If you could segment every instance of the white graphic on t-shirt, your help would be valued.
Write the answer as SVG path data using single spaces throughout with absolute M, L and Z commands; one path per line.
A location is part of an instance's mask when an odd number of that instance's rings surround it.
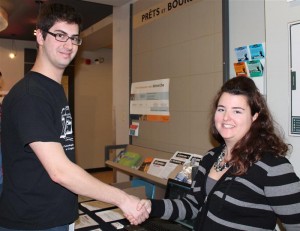
M 62 109 L 61 113 L 62 131 L 60 138 L 62 138 L 68 141 L 73 141 L 73 137 L 69 137 L 67 136 L 73 133 L 72 128 L 72 118 L 70 113 L 69 106 L 66 106 L 66 107 Z

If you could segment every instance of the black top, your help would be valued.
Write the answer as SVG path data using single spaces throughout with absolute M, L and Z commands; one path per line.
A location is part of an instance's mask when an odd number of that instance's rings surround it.
M 277 219 L 280 220 L 287 231 L 291 231 L 300 230 L 300 181 L 289 161 L 283 157 L 276 157 L 268 153 L 264 153 L 262 159 L 251 165 L 246 173 L 240 176 L 235 176 L 232 168 L 228 169 L 212 188 L 207 196 L 206 191 L 206 185 L 207 177 L 211 168 L 223 149 L 223 145 L 209 151 L 203 158 L 198 169 L 198 171 L 192 183 L 192 193 L 180 200 L 175 199 L 171 200 L 166 199 L 162 200 L 152 200 L 152 210 L 150 215 L 170 220 L 196 218 L 194 229 L 198 231 L 235 231 L 239 230 L 256 231 L 274 231 Z
M 29 144 L 36 141 L 61 143 L 67 156 L 71 161 L 75 162 L 75 156 L 72 123 L 72 119 L 63 87 L 58 83 L 47 77 L 35 72 L 30 72 L 13 87 L 3 101 L 2 130 L 2 146 L 4 179 L 2 196 L 0 199 L 0 226 L 13 229 L 45 229 L 62 225 L 74 222 L 78 218 L 77 200 L 77 196 L 65 188 L 52 181 L 35 154 L 30 148 Z

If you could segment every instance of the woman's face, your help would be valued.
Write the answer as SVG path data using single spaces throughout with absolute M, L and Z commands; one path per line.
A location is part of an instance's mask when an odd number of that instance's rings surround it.
M 253 116 L 251 115 L 251 111 L 247 101 L 246 96 L 240 95 L 234 95 L 227 93 L 223 93 L 220 98 L 218 104 L 215 114 L 214 119 L 216 128 L 221 136 L 222 136 L 227 145 L 231 145 L 232 146 L 242 138 L 249 130 L 253 121 L 257 118 L 258 114 L 257 113 Z

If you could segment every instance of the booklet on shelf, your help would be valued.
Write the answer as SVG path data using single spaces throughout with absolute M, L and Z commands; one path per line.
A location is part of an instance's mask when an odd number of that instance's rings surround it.
M 154 158 L 152 157 L 146 157 L 142 163 L 139 168 L 140 171 L 147 172 L 150 166 L 150 165 Z
M 147 173 L 161 178 L 161 173 L 165 167 L 167 163 L 169 160 L 166 159 L 154 158 L 150 165 L 148 170 Z
M 117 162 L 122 165 L 125 166 L 133 168 L 135 168 L 139 167 L 140 163 L 142 159 L 140 154 L 132 152 L 127 151 L 123 153 L 119 156 L 116 162 Z

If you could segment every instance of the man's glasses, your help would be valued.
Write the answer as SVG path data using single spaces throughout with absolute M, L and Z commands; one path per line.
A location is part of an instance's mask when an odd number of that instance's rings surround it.
M 71 36 L 71 37 L 64 33 L 53 33 L 49 31 L 43 31 L 53 36 L 57 41 L 61 42 L 65 42 L 69 39 L 71 39 L 72 44 L 76 45 L 78 46 L 82 44 L 82 39 L 78 36 Z

